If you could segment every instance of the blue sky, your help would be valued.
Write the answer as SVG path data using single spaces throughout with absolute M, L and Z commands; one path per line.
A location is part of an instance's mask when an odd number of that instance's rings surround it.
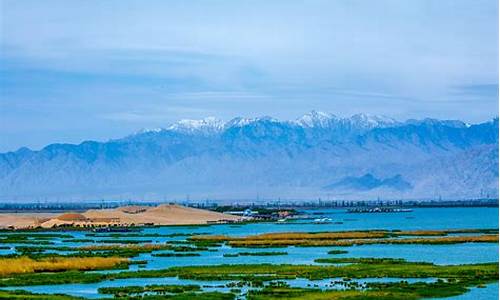
M 104 140 L 122 136 L 143 128 L 163 127 L 181 118 L 200 118 L 211 116 L 227 119 L 237 116 L 249 117 L 271 115 L 281 119 L 293 119 L 313 109 L 348 116 L 359 112 L 385 115 L 400 119 L 428 117 L 458 119 L 470 122 L 480 122 L 498 115 L 498 1 L 454 0 L 358 1 L 354 0 L 302 1 L 229 1 L 148 1 L 114 0 L 58 1 L 0 0 L 0 151 L 10 151 L 25 145 L 36 150 L 52 142 L 77 143 L 87 139 Z

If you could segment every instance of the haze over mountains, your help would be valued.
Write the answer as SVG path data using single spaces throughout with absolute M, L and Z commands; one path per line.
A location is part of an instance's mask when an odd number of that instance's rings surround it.
M 238 118 L 225 122 L 212 118 L 200 120 L 183 120 L 162 129 L 145 130 L 120 139 L 103 142 L 86 141 L 78 145 L 66 144 L 50 144 L 38 152 L 23 148 L 17 151 L 0 154 L 0 201 L 59 200 L 132 199 L 141 200 L 185 199 L 188 194 L 191 199 L 246 199 L 250 200 L 279 198 L 284 199 L 371 199 L 379 197 L 383 199 L 462 199 L 498 196 L 498 118 L 484 123 L 471 125 L 460 121 L 426 119 L 401 122 L 385 117 L 360 114 L 345 119 L 331 114 L 313 111 L 294 121 L 281 121 L 268 117 L 250 119 Z

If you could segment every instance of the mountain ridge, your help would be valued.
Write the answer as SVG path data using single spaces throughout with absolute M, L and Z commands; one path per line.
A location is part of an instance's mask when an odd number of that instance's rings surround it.
M 497 197 L 498 190 L 498 118 L 479 124 L 469 124 L 459 121 L 428 119 L 400 122 L 387 117 L 358 114 L 348 118 L 341 118 L 331 114 L 313 111 L 300 118 L 290 121 L 282 121 L 269 117 L 245 119 L 237 118 L 224 122 L 213 118 L 191 121 L 183 120 L 161 129 L 141 131 L 122 138 L 105 142 L 85 141 L 79 144 L 51 144 L 38 151 L 21 148 L 15 152 L 0 153 L 0 200 L 29 199 L 34 197 L 83 199 L 96 198 L 140 197 L 150 199 L 161 197 L 181 198 L 190 193 L 195 198 L 254 198 L 257 194 L 268 197 L 297 198 L 338 197 L 344 199 L 371 198 L 375 197 L 404 199 L 426 197 L 470 198 L 485 194 Z M 345 178 L 358 178 L 368 173 L 381 182 L 376 187 L 368 189 L 323 188 Z M 394 182 L 383 182 L 393 177 Z M 393 188 L 399 185 L 405 188 Z

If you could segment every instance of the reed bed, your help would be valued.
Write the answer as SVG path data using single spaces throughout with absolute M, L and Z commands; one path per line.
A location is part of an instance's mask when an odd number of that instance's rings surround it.
M 353 239 L 331 240 L 309 240 L 305 239 L 299 240 L 232 240 L 227 243 L 233 247 L 276 247 L 299 246 L 310 247 L 333 246 L 347 246 L 371 244 L 428 244 L 432 245 L 445 244 L 470 243 L 499 243 L 498 235 L 481 235 L 477 236 L 450 236 L 430 238 L 409 238 L 397 239 L 393 238 L 371 239 Z
M 432 245 L 466 243 L 498 243 L 499 239 L 498 235 L 480 235 L 478 236 L 451 236 L 432 238 L 416 238 L 394 239 L 377 239 L 355 240 L 349 240 L 337 241 L 332 245 L 343 246 L 361 245 L 368 244 L 427 244 Z
M 334 239 L 332 240 L 341 239 L 368 238 L 382 238 L 388 236 L 388 231 L 348 231 L 344 232 L 322 232 L 314 233 L 294 232 L 274 233 L 270 233 L 240 237 L 233 237 L 222 235 L 204 235 L 194 236 L 188 239 L 194 241 L 211 241 L 215 242 L 230 241 L 248 241 L 271 240 L 313 240 Z
M 16 274 L 47 272 L 59 272 L 73 270 L 85 271 L 90 270 L 109 269 L 129 263 L 128 260 L 124 258 L 112 257 L 59 257 L 45 258 L 40 260 L 36 260 L 26 257 L 20 257 L 18 258 L 4 258 L 0 259 L 0 277 L 4 277 Z
M 93 283 L 107 280 L 131 278 L 146 278 L 177 277 L 185 279 L 215 281 L 224 280 L 255 282 L 301 278 L 316 280 L 331 278 L 381 278 L 385 277 L 396 278 L 440 278 L 455 279 L 461 281 L 471 279 L 483 284 L 498 281 L 498 262 L 490 263 L 459 265 L 436 265 L 425 262 L 408 262 L 401 259 L 379 258 L 327 258 L 329 263 L 349 263 L 340 265 L 323 265 L 255 264 L 245 265 L 235 264 L 175 267 L 159 270 L 128 271 L 113 273 L 94 273 L 75 271 L 56 273 L 40 273 L 18 274 L 0 281 L 0 287 L 74 283 Z
M 194 236 L 188 239 L 192 243 L 208 242 L 215 243 L 226 243 L 231 246 L 236 247 L 277 247 L 300 246 L 345 246 L 369 244 L 447 244 L 477 242 L 487 242 L 491 243 L 498 242 L 498 238 L 497 229 L 457 229 L 453 230 L 424 230 L 402 231 L 386 231 L 382 230 L 364 231 L 322 232 L 315 233 L 299 232 L 288 232 L 270 233 L 255 235 L 251 235 L 244 237 L 237 237 L 222 235 L 204 235 Z M 467 236 L 449 236 L 450 233 L 477 233 L 477 235 Z
M 449 229 L 447 230 L 422 230 L 400 231 L 396 231 L 391 233 L 397 236 L 445 236 L 449 234 L 471 234 L 475 233 L 480 234 L 498 234 L 498 229 Z

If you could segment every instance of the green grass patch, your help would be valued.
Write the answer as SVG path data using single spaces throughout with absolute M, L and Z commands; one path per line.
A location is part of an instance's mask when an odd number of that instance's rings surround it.
M 140 295 L 144 293 L 170 293 L 177 294 L 187 292 L 201 291 L 200 285 L 148 285 L 146 286 L 136 286 L 114 287 L 103 287 L 98 289 L 98 292 L 102 294 L 112 294 L 119 297 L 135 295 Z

